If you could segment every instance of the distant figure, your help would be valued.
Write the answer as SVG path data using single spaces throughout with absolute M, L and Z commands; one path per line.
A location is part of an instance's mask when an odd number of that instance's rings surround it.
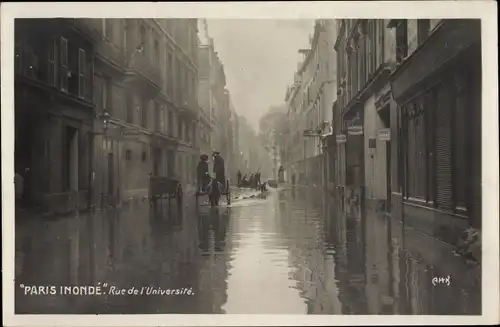
M 214 168 L 213 168 L 216 180 L 223 185 L 225 185 L 226 184 L 225 171 L 224 161 L 219 152 L 215 151 L 213 152 L 214 164 Z
M 254 187 L 255 175 L 253 174 L 251 174 L 249 180 L 249 187 L 253 188 Z
M 259 187 L 261 184 L 261 174 L 259 171 L 256 175 L 256 187 Z
M 206 188 L 209 182 L 209 177 L 208 156 L 204 154 L 200 156 L 200 160 L 197 167 L 197 171 L 198 189 L 203 192 Z
M 238 170 L 237 175 L 237 186 L 239 187 L 241 186 L 242 178 L 242 174 L 240 170 Z

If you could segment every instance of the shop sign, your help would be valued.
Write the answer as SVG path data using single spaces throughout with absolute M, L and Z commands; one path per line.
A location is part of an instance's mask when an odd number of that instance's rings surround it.
M 384 141 L 390 141 L 390 129 L 388 128 L 383 129 L 379 130 L 378 134 L 379 140 Z
M 336 140 L 337 144 L 339 144 L 346 143 L 347 139 L 347 138 L 345 134 L 337 134 L 336 136 Z
M 308 137 L 316 137 L 321 136 L 321 129 L 308 129 L 303 131 L 303 136 Z
M 349 126 L 348 129 L 348 135 L 363 135 L 363 127 L 358 125 L 359 126 L 353 125 L 355 126 Z

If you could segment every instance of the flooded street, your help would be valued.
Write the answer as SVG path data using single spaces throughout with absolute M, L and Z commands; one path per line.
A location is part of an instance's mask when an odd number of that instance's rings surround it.
M 298 188 L 270 192 L 264 200 L 258 198 L 234 200 L 231 206 L 213 208 L 203 205 L 196 207 L 192 199 L 186 198 L 183 208 L 177 208 L 174 201 L 169 208 L 168 201 L 151 209 L 146 202 L 115 210 L 54 220 L 32 219 L 20 223 L 16 228 L 16 313 L 215 313 L 336 314 L 481 314 L 481 288 L 479 268 L 466 265 L 464 259 L 454 256 L 447 245 L 419 232 L 409 229 L 379 213 L 349 207 L 344 213 L 332 199 L 316 189 Z M 42 295 L 25 295 L 27 286 L 99 285 L 103 286 L 104 293 L 100 296 Z M 134 288 L 140 293 L 129 295 L 111 295 L 110 286 L 127 290 Z M 450 277 L 450 284 L 432 284 L 433 277 Z M 182 294 L 150 294 L 154 290 L 176 290 Z

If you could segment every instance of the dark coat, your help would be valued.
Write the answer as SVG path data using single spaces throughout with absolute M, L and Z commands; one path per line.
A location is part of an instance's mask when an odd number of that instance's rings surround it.
M 199 180 L 202 180 L 206 178 L 207 174 L 209 171 L 209 167 L 207 162 L 205 161 L 201 161 L 198 163 L 197 170 L 197 175 Z
M 224 161 L 221 156 L 216 156 L 214 159 L 214 172 L 218 181 L 224 185 L 225 185 L 225 170 Z

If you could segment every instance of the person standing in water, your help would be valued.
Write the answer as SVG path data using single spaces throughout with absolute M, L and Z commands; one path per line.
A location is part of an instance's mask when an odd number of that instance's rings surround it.
M 213 155 L 214 161 L 214 171 L 216 180 L 224 186 L 226 185 L 225 170 L 224 161 L 219 152 L 215 151 L 214 151 Z

